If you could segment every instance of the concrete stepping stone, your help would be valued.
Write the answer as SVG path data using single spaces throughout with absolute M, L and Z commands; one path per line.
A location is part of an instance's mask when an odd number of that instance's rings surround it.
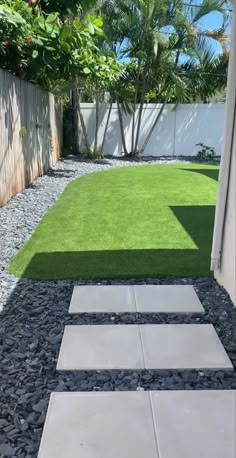
M 166 324 L 162 325 L 141 325 L 140 328 L 146 369 L 226 369 L 233 369 L 233 366 L 229 359 L 225 350 L 213 326 L 209 324 Z
M 137 369 L 144 368 L 144 362 L 139 327 L 134 325 L 72 325 L 65 328 L 57 365 L 57 370 L 97 370 L 101 369 L 105 370 L 112 369 Z
M 204 313 L 204 309 L 192 285 L 134 285 L 134 292 L 137 312 L 144 313 Z
M 155 392 L 151 393 L 151 397 L 158 441 L 159 458 L 236 458 L 236 391 L 208 391 L 169 391 Z
M 92 286 L 88 285 L 82 286 L 75 286 L 73 292 L 69 310 L 69 313 L 114 313 L 135 313 L 136 311 L 133 289 L 128 285 L 94 285 Z
M 155 431 L 150 410 L 150 401 L 148 392 L 105 392 L 101 393 L 53 393 L 51 397 L 38 458 L 129 458 L 133 457 L 138 458 L 157 458 Z
M 138 369 L 234 369 L 212 325 L 197 325 L 193 324 L 165 325 L 79 325 L 66 326 L 62 342 L 57 366 L 57 370 L 79 370 Z
M 134 458 L 235 458 L 236 454 L 235 444 L 236 410 L 235 391 L 171 391 L 163 392 L 102 392 L 72 393 L 55 393 L 51 395 L 38 458 Z
M 74 287 L 73 293 L 69 310 L 70 314 L 79 313 L 136 313 L 134 312 L 147 313 L 204 313 L 203 307 L 192 285 L 139 285 L 135 286 L 131 285 L 98 285 L 86 286 L 81 285 Z

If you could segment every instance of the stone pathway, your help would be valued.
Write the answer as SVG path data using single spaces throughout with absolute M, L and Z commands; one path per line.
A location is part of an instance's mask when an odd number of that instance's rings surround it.
M 137 312 L 140 313 L 204 313 L 203 307 L 192 285 L 157 285 L 118 285 L 108 286 L 104 285 L 98 286 L 75 286 L 69 310 L 69 313 L 133 313 Z
M 160 391 L 98 392 L 52 393 L 38 457 L 43 458 L 143 458 L 236 458 L 236 391 L 189 391 Z M 82 370 L 141 369 L 223 369 L 231 371 L 233 367 L 212 325 L 208 324 L 146 324 L 142 325 L 66 325 L 57 366 L 59 371 Z M 124 313 L 204 313 L 203 308 L 192 286 L 173 285 L 169 286 L 130 286 L 81 286 L 75 287 L 70 307 L 70 313 Z
M 212 325 L 186 324 L 152 325 L 145 324 L 143 325 L 72 325 L 66 326 L 63 338 L 57 366 L 57 370 L 85 370 L 130 369 L 227 369 L 234 369 Z
M 235 391 L 181 391 L 161 392 L 154 391 L 150 392 L 61 393 L 52 393 L 40 450 L 38 458 L 158 458 L 235 458 Z

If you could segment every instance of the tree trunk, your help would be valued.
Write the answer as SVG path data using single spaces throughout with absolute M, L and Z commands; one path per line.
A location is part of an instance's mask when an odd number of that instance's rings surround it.
M 142 99 L 141 97 L 140 103 L 138 117 L 138 122 L 136 134 L 136 138 L 134 148 L 134 154 L 137 154 L 138 152 L 138 146 L 140 134 L 141 124 L 143 109 L 145 94 L 142 94 Z
M 96 94 L 96 98 L 95 115 L 96 116 L 95 123 L 95 138 L 94 149 L 97 150 L 98 144 L 98 137 L 99 121 L 99 97 L 97 91 Z
M 74 154 L 78 154 L 79 152 L 79 135 L 78 130 L 79 126 L 78 111 L 78 93 L 75 89 L 71 91 L 71 100 L 72 120 L 72 141 L 71 143 Z
M 78 97 L 78 109 L 79 119 L 80 121 L 83 134 L 85 146 L 87 153 L 90 149 L 90 148 L 88 136 L 85 123 L 84 120 L 83 114 L 82 113 L 80 101 L 80 97 Z
M 138 94 L 139 84 L 139 76 L 140 68 L 140 64 L 139 62 L 138 71 L 138 76 L 136 82 L 135 89 L 134 106 L 134 111 L 132 117 L 132 136 L 131 149 L 131 153 L 133 153 L 135 144 L 135 130 L 136 112 L 137 98 Z
M 148 76 L 145 71 L 145 80 L 143 83 L 143 88 L 142 90 L 140 104 L 139 109 L 138 122 L 136 136 L 135 144 L 134 149 L 134 153 L 137 154 L 138 152 L 138 148 L 140 133 L 142 117 L 143 109 L 145 98 L 147 86 Z
M 121 106 L 120 108 L 120 103 L 117 101 L 118 114 L 119 118 L 120 129 L 122 141 L 123 149 L 123 153 L 124 151 L 125 155 L 128 155 L 128 151 L 126 145 L 124 130 L 123 120 Z
M 167 90 L 167 95 L 165 99 L 164 103 L 163 103 L 159 113 L 158 113 L 154 122 L 140 150 L 140 154 L 143 155 L 144 152 L 152 135 L 159 120 L 167 103 L 169 95 L 171 88 L 171 81 Z M 177 67 L 179 59 L 180 53 L 178 50 L 175 61 L 175 68 Z
M 132 134 L 131 149 L 131 153 L 132 153 L 134 149 L 134 144 L 135 132 L 135 128 L 136 112 L 136 101 L 134 104 L 134 110 L 132 116 Z
M 137 77 L 135 88 L 135 92 L 134 109 L 132 127 L 132 135 L 131 154 L 136 153 L 137 136 L 137 132 L 136 135 L 136 141 L 135 138 L 135 129 L 136 113 L 136 109 L 138 93 L 140 82 L 140 74 L 142 62 L 141 63 L 141 58 L 139 58 L 138 66 Z M 141 49 L 142 51 L 144 47 L 145 35 L 145 34 L 143 30 L 141 45 Z
M 144 142 L 142 148 L 141 146 L 140 154 L 143 154 L 152 135 L 159 120 L 166 105 L 166 100 L 162 105 L 162 106 L 159 112 L 156 117 L 154 122 Z
M 109 109 L 106 122 L 105 128 L 103 136 L 102 146 L 101 147 L 101 152 L 103 156 L 103 152 L 105 144 L 106 137 L 109 124 L 112 108 L 112 100 L 109 107 Z

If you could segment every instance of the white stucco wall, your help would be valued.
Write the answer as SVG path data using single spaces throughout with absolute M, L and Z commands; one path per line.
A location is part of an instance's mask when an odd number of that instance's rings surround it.
M 229 190 L 226 209 L 226 213 L 224 230 L 224 234 L 222 246 L 221 269 L 215 271 L 215 277 L 220 284 L 224 286 L 229 293 L 235 305 L 236 305 L 236 247 L 235 240 L 236 226 L 235 222 L 236 218 L 236 214 L 235 209 L 236 205 L 235 196 L 236 188 L 235 184 L 236 168 L 236 160 L 235 155 L 236 143 L 234 138 L 234 153 L 232 159 L 230 175 Z
M 195 144 L 201 142 L 214 147 L 217 155 L 221 155 L 223 132 L 225 106 L 222 104 L 191 104 L 180 105 L 174 109 L 174 105 L 169 105 L 165 108 L 161 117 L 152 136 L 145 152 L 146 155 L 195 155 L 198 149 Z M 122 152 L 122 146 L 117 107 L 113 105 L 104 151 L 104 153 L 116 156 Z M 147 104 L 144 109 L 140 139 L 140 146 L 143 142 L 148 132 L 157 113 L 161 109 L 161 104 Z M 94 104 L 82 104 L 82 110 L 87 128 L 90 143 L 93 143 L 95 130 L 95 109 Z M 100 111 L 99 145 L 101 145 L 108 112 L 108 106 L 104 105 Z M 123 116 L 128 152 L 131 148 L 131 138 L 132 120 L 131 115 Z M 80 132 L 80 149 L 84 148 L 82 133 Z
M 225 287 L 236 306 L 236 245 L 235 241 L 236 235 L 236 198 L 235 194 L 236 168 L 236 11 L 234 2 L 233 20 L 232 24 L 231 41 L 230 58 L 229 62 L 227 94 L 225 120 L 223 147 L 216 211 L 212 256 L 212 265 L 214 269 L 214 275 L 218 282 Z

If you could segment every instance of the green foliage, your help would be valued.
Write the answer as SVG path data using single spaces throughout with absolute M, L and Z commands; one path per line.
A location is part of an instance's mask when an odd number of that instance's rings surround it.
M 92 9 L 96 4 L 96 0 L 41 0 L 33 0 L 35 5 L 40 7 L 44 12 L 49 13 L 54 11 L 58 11 L 62 17 L 68 17 L 68 14 L 77 15 L 83 11 L 90 9 Z
M 212 95 L 226 85 L 228 54 L 225 47 L 228 38 L 226 32 L 226 12 L 222 0 L 203 0 L 198 6 L 181 0 L 169 2 L 165 0 L 151 0 L 147 2 L 142 0 L 110 0 L 104 5 L 105 25 L 105 31 L 109 38 L 111 47 L 117 51 L 119 57 L 128 59 L 128 64 L 126 69 L 127 81 L 136 88 L 135 95 L 137 103 L 142 100 L 142 94 L 145 93 L 145 101 L 152 102 L 191 102 L 196 99 L 205 101 Z M 216 30 L 207 30 L 202 27 L 202 19 L 211 12 L 218 12 L 222 17 L 222 26 Z M 214 40 L 220 43 L 225 51 L 216 57 L 213 45 Z M 109 18 L 109 25 L 106 24 L 106 17 Z M 131 66 L 135 67 L 135 71 L 130 71 Z
M 95 147 L 92 147 L 87 151 L 86 152 L 87 157 L 91 160 L 94 160 L 99 159 L 103 157 L 103 154 L 101 148 L 97 147 L 93 146 Z
M 120 93 L 119 99 L 128 103 L 133 97 L 140 101 L 145 93 L 145 101 L 190 101 L 190 94 L 205 99 L 223 88 L 226 80 L 227 62 L 226 55 L 213 63 L 210 58 L 210 41 L 215 40 L 225 43 L 226 38 L 224 20 L 220 29 L 215 31 L 204 30 L 197 25 L 205 15 L 212 11 L 221 12 L 224 19 L 224 8 L 219 0 L 203 0 L 201 7 L 188 6 L 181 0 L 176 3 L 165 0 L 106 0 L 99 2 L 95 0 L 29 0 L 5 0 L 0 3 L 0 66 L 24 78 L 40 84 L 51 91 L 66 90 L 76 84 L 79 89 L 85 92 L 89 90 L 92 99 L 99 93 L 108 91 L 114 94 L 114 80 L 117 81 L 116 94 Z M 178 66 L 180 55 L 184 53 L 190 58 L 185 65 Z M 120 70 L 124 73 L 125 66 L 127 75 L 125 83 L 123 76 L 117 80 L 117 74 Z M 128 63 L 118 65 L 117 61 L 128 59 Z
M 156 116 L 143 144 L 140 146 L 140 133 L 142 126 L 142 115 L 144 102 L 181 103 L 188 103 L 197 99 L 207 101 L 209 97 L 226 84 L 227 61 L 216 57 L 211 42 L 216 41 L 224 46 L 227 41 L 226 28 L 226 18 L 224 4 L 221 0 L 203 0 L 197 5 L 192 2 L 187 3 L 183 0 L 174 1 L 160 0 L 108 0 L 103 7 L 103 12 L 105 19 L 105 32 L 111 49 L 116 51 L 118 57 L 128 61 L 113 89 L 113 94 L 125 114 L 130 108 L 133 112 L 132 131 L 131 155 L 142 155 L 160 118 L 160 113 Z M 202 21 L 207 14 L 216 12 L 222 15 L 222 26 L 217 30 L 207 30 L 202 27 Z M 123 150 L 127 154 L 122 116 L 119 116 Z
M 20 76 L 42 85 L 52 90 L 58 85 L 62 85 L 63 81 L 72 84 L 75 78 L 98 74 L 100 78 L 104 78 L 104 72 L 109 64 L 100 51 L 96 42 L 103 35 L 102 26 L 102 19 L 91 13 L 85 17 L 68 13 L 66 17 L 56 10 L 49 13 L 42 10 L 39 5 L 28 4 L 23 0 L 7 0 L 0 5 L 0 66 Z
M 22 127 L 19 132 L 20 137 L 23 138 L 27 135 L 27 128 L 23 127 Z
M 183 0 L 41 0 L 0 0 L 0 66 L 55 93 L 68 95 L 72 89 L 79 92 L 79 101 L 71 118 L 73 126 L 76 126 L 76 111 L 81 101 L 96 101 L 96 117 L 94 151 L 91 155 L 97 154 L 100 103 L 105 102 L 108 93 L 110 101 L 118 101 L 123 151 L 127 152 L 122 113 L 132 113 L 132 154 L 142 154 L 145 149 L 158 121 L 158 116 L 154 121 L 143 145 L 139 146 L 143 106 L 145 102 L 180 103 L 198 101 L 206 102 L 217 92 L 223 93 L 226 83 L 228 58 L 226 28 L 226 16 L 223 0 L 201 0 L 200 4 L 187 3 Z M 208 14 L 216 11 L 222 15 L 222 26 L 217 30 L 205 30 L 202 26 L 202 19 Z M 225 51 L 216 57 L 212 47 L 213 41 L 221 43 Z M 92 151 L 84 124 L 83 133 L 87 150 Z M 138 115 L 134 110 L 139 104 Z M 80 109 L 80 122 L 83 115 Z
M 191 97 L 190 98 L 190 102 L 202 102 L 207 103 L 211 97 L 220 92 L 224 92 L 227 84 L 227 77 L 228 61 L 229 55 L 227 50 L 224 50 L 223 54 L 210 56 L 204 56 L 197 63 L 191 60 L 183 65 L 183 70 L 188 76 L 188 85 Z
M 196 145 L 196 146 L 200 146 L 202 148 L 198 151 L 197 155 L 197 159 L 202 160 L 200 161 L 205 161 L 209 162 L 214 161 L 215 157 L 215 148 L 207 145 L 201 142 L 197 144 Z

